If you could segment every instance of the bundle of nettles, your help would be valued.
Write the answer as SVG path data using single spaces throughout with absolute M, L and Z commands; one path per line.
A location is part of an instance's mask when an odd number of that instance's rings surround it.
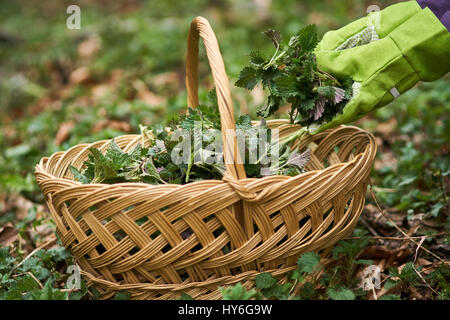
M 98 148 L 90 148 L 88 157 L 80 170 L 72 166 L 68 167 L 74 179 L 84 184 L 93 183 L 102 183 L 109 184 L 125 182 L 139 182 L 153 184 L 183 184 L 206 179 L 222 179 L 225 173 L 225 165 L 216 159 L 223 159 L 221 148 L 211 149 L 211 143 L 222 147 L 221 124 L 217 104 L 213 102 L 211 106 L 201 105 L 193 109 L 189 109 L 189 113 L 169 122 L 170 130 L 160 127 L 147 128 L 141 125 L 142 142 L 138 144 L 129 152 L 125 152 L 117 145 L 115 141 L 111 140 L 104 155 Z M 253 136 L 245 136 L 245 157 L 244 166 L 247 177 L 257 178 L 268 175 L 283 175 L 294 176 L 304 172 L 304 166 L 309 160 L 309 149 L 301 153 L 291 148 L 292 144 L 296 137 L 296 133 L 279 140 L 272 139 L 272 131 L 263 120 L 257 126 L 253 126 L 249 115 L 241 115 L 236 122 L 236 128 L 244 132 L 255 129 L 253 139 L 266 139 L 266 143 L 263 152 L 259 151 L 257 161 L 249 161 L 250 154 L 255 151 L 249 149 L 252 144 L 248 141 Z M 182 138 L 174 138 L 174 134 L 181 131 L 186 135 L 192 137 L 199 135 L 197 140 L 191 138 L 188 161 L 183 161 L 179 163 L 173 161 L 172 155 L 181 152 L 176 149 Z M 274 163 L 266 160 L 271 158 L 272 147 L 278 141 L 278 161 Z M 210 101 L 216 101 L 214 90 L 210 96 Z M 211 134 L 212 129 L 216 134 Z M 264 133 L 264 137 L 259 136 Z
M 234 85 L 252 90 L 256 85 L 261 84 L 263 88 L 268 90 L 269 94 L 267 102 L 263 107 L 258 110 L 258 115 L 265 118 L 270 116 L 279 110 L 280 106 L 284 104 L 290 104 L 291 108 L 289 112 L 290 121 L 306 127 L 313 124 L 318 126 L 329 121 L 336 115 L 341 112 L 352 95 L 352 79 L 348 77 L 335 77 L 319 69 L 316 63 L 314 50 L 318 43 L 318 38 L 315 25 L 310 25 L 303 28 L 296 34 L 289 39 L 288 43 L 282 43 L 280 32 L 269 29 L 265 33 L 275 46 L 275 53 L 268 59 L 257 51 L 250 52 L 250 66 L 244 67 L 236 84 Z

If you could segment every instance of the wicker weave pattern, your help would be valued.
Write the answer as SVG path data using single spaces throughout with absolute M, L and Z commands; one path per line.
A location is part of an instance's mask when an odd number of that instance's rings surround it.
M 64 244 L 73 254 L 90 284 L 96 285 L 103 298 L 109 298 L 118 290 L 128 290 L 134 299 L 172 299 L 184 292 L 195 298 L 216 299 L 220 297 L 217 287 L 240 282 L 247 287 L 254 286 L 252 281 L 257 274 L 267 271 L 284 281 L 286 273 L 294 269 L 298 255 L 306 251 L 327 249 L 352 232 L 363 207 L 368 178 L 376 151 L 376 145 L 372 135 L 358 128 L 342 126 L 302 140 L 298 146 L 300 151 L 308 147 L 312 148 L 311 160 L 307 165 L 307 172 L 296 177 L 270 176 L 260 179 L 246 178 L 244 168 L 235 161 L 227 165 L 227 174 L 223 180 L 206 180 L 184 185 L 152 185 L 133 183 L 83 185 L 73 180 L 68 165 L 81 168 L 92 146 L 106 152 L 109 140 L 75 146 L 64 152 L 58 152 L 47 158 L 43 158 L 36 167 L 36 179 L 45 197 L 50 213 L 56 224 L 58 233 Z M 188 42 L 187 73 L 188 105 L 197 105 L 197 76 L 198 34 L 204 40 L 215 82 L 223 128 L 235 128 L 228 81 L 215 37 L 207 21 L 197 17 L 192 24 Z M 144 140 L 141 135 L 125 135 L 115 138 L 116 143 L 126 152 Z M 286 121 L 274 120 L 268 124 L 279 129 L 281 137 L 299 129 Z M 235 141 L 225 137 L 224 158 L 233 159 Z

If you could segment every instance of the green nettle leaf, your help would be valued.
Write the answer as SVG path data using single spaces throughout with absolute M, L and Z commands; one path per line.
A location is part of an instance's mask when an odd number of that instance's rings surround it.
M 263 273 L 256 276 L 255 279 L 256 288 L 261 289 L 267 289 L 273 286 L 277 283 L 277 280 L 270 275 L 272 274 L 265 272 L 267 273 Z
M 116 178 L 117 174 L 111 161 L 104 156 L 98 149 L 90 147 L 89 150 L 94 158 L 95 169 L 94 173 L 94 177 L 91 183 L 100 183 L 107 179 Z
M 156 168 L 153 163 L 152 159 L 150 158 L 148 158 L 147 161 L 147 171 L 146 173 L 152 178 L 153 178 L 158 181 L 164 182 L 158 172 Z
M 389 279 L 385 282 L 384 289 L 387 290 L 388 290 L 396 286 L 399 282 L 395 280 Z
M 320 266 L 320 255 L 314 252 L 307 252 L 300 256 L 297 262 L 298 267 L 301 272 L 304 272 L 310 274 L 315 271 L 317 271 Z
M 70 300 L 80 300 L 87 294 L 88 290 L 86 283 L 84 280 L 81 280 L 81 285 L 80 290 L 76 291 L 72 291 L 69 297 Z M 66 285 L 67 287 L 67 282 Z
M 366 237 L 362 237 L 362 238 L 356 241 L 339 241 L 335 247 L 332 251 L 333 258 L 338 259 L 339 259 L 340 255 L 346 256 L 351 260 L 364 248 L 367 246 L 370 240 Z
M 128 155 L 128 157 L 132 160 L 136 160 L 140 158 L 143 154 L 145 150 L 142 148 L 140 144 L 137 144 Z
M 208 94 L 208 100 L 210 104 L 214 110 L 218 111 L 218 106 L 217 93 L 215 88 L 213 88 Z
M 250 130 L 252 127 L 252 121 L 250 116 L 248 115 L 241 115 L 236 122 L 236 127 L 237 129 L 246 130 Z
M 315 108 L 316 104 L 316 99 L 314 98 L 310 98 L 312 99 L 307 99 L 302 101 L 302 107 L 304 110 L 305 111 L 313 110 Z
M 330 100 L 334 100 L 335 90 L 332 86 L 321 86 L 317 88 L 318 93 L 323 96 Z
M 333 288 L 328 288 L 327 291 L 328 296 L 333 300 L 355 300 L 355 295 L 350 289 L 346 288 L 342 288 L 338 290 L 337 290 Z
M 313 54 L 305 54 L 305 55 L 301 64 L 303 68 L 303 72 L 300 76 L 303 80 L 307 81 L 309 86 L 308 87 L 312 86 L 314 84 L 315 74 L 315 70 L 317 69 L 314 56 Z
M 53 288 L 52 283 L 53 281 L 50 279 L 48 279 L 44 286 L 44 287 L 41 291 L 37 291 L 32 293 L 35 299 L 40 300 L 65 300 L 67 296 L 67 292 L 62 292 L 59 290 L 55 288 Z
M 115 142 L 114 139 L 112 139 L 106 152 L 105 157 L 106 158 L 110 160 L 110 161 L 114 166 L 114 168 L 119 168 L 123 166 L 127 163 L 129 158 L 128 154 L 122 151 Z
M 283 71 L 282 73 L 278 68 L 271 67 L 264 70 L 264 66 L 262 71 L 260 67 L 258 70 L 258 75 L 261 79 L 260 80 L 264 89 L 268 87 L 271 88 L 271 87 L 276 79 L 284 75 Z
M 18 281 L 17 282 L 17 289 L 22 292 L 28 292 L 38 288 L 38 284 L 37 283 L 30 275 L 27 274 Z
M 437 202 L 439 203 L 434 204 L 431 210 L 431 214 L 433 217 L 437 217 L 439 214 L 439 213 L 444 206 L 445 205 L 441 202 Z
M 9 253 L 9 247 L 4 246 L 6 247 L 0 247 L 0 272 L 5 274 L 10 271 L 8 270 L 15 264 L 16 260 L 16 259 L 10 256 Z
M 50 271 L 46 268 L 41 260 L 36 255 L 35 257 L 31 257 L 23 262 L 23 263 L 19 268 L 20 272 L 25 272 L 30 271 L 41 281 L 47 278 L 51 275 Z
M 301 92 L 297 86 L 296 80 L 295 76 L 291 75 L 285 75 L 287 76 L 280 77 L 276 79 L 273 83 L 271 87 L 273 93 L 279 96 L 284 96 L 288 97 L 297 96 L 301 94 Z
M 250 54 L 251 60 L 250 58 L 250 62 L 253 66 L 257 67 L 261 67 L 266 61 L 264 57 L 263 57 L 259 51 L 252 51 Z
M 91 182 L 91 178 L 90 180 L 88 177 L 83 174 L 77 169 L 71 165 L 69 165 L 69 169 L 72 174 L 73 175 L 75 180 L 77 180 L 82 183 L 85 184 L 87 184 Z

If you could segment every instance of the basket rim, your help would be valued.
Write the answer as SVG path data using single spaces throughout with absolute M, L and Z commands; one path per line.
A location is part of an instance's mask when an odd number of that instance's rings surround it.
M 84 148 L 96 143 L 104 141 L 106 142 L 120 137 L 129 136 L 142 136 L 139 134 L 125 134 L 109 139 L 98 140 L 90 143 L 80 143 L 75 145 L 64 151 L 63 150 L 55 152 L 49 156 L 42 157 L 35 167 L 35 175 L 39 170 L 50 177 L 48 178 L 62 180 L 74 184 L 73 187 L 86 186 L 101 186 L 105 188 L 107 187 L 124 186 L 136 186 L 148 188 L 155 188 L 180 187 L 191 185 L 203 184 L 213 182 L 218 184 L 227 183 L 222 179 L 205 179 L 184 184 L 151 184 L 139 182 L 123 182 L 111 184 L 101 183 L 94 183 L 84 184 L 71 178 L 61 177 L 57 177 L 51 173 L 45 170 L 45 162 L 53 156 L 57 154 L 64 154 L 76 148 L 84 145 Z M 351 164 L 359 160 L 364 152 L 368 152 L 367 147 L 363 151 L 355 155 L 354 159 L 331 165 L 319 170 L 312 170 L 304 172 L 294 176 L 280 175 L 273 175 L 257 178 L 247 177 L 238 181 L 246 182 L 270 180 L 288 180 L 297 178 L 307 173 L 324 171 L 337 166 L 341 166 L 345 164 Z M 324 138 L 336 133 L 338 130 L 349 129 L 366 134 L 370 140 L 374 141 L 374 136 L 369 132 L 356 126 L 341 125 L 335 128 L 326 130 L 316 135 L 323 135 Z M 274 119 L 266 121 L 269 123 L 273 123 L 282 122 L 282 124 L 286 124 L 296 126 L 295 124 L 291 124 L 288 119 Z M 376 154 L 377 147 L 376 143 L 373 143 L 374 149 L 374 154 Z M 369 143 L 366 145 L 370 146 L 372 144 Z

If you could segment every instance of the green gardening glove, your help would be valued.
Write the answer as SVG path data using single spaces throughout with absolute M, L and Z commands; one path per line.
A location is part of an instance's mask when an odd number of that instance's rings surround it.
M 399 95 L 412 87 L 419 81 L 433 81 L 445 75 L 450 69 L 450 36 L 448 31 L 428 8 L 423 9 L 414 1 L 407 1 L 390 6 L 379 12 L 379 23 L 375 26 L 371 26 L 367 19 L 373 20 L 373 13 L 350 24 L 338 30 L 326 33 L 315 51 L 318 66 L 321 70 L 336 76 L 350 75 L 354 81 L 353 88 L 353 96 L 344 108 L 343 113 L 336 116 L 329 122 L 317 128 L 309 128 L 312 134 L 357 120 L 372 110 L 386 105 Z

